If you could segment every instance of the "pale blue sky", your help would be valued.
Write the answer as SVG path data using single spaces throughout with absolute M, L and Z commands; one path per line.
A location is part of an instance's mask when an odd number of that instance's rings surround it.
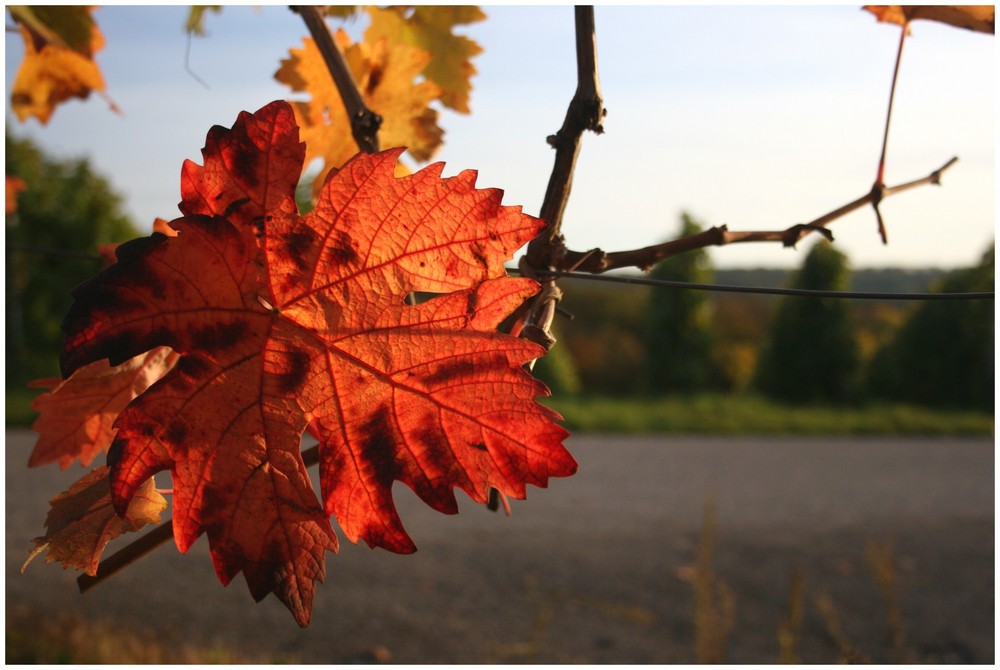
M 684 208 L 709 225 L 726 223 L 735 230 L 784 228 L 816 217 L 868 191 L 874 176 L 899 31 L 853 5 L 825 7 L 598 6 L 596 12 L 600 73 L 608 113 L 603 136 L 586 135 L 563 231 L 571 248 L 618 250 L 651 244 L 672 236 Z M 154 217 L 176 218 L 181 164 L 186 157 L 198 161 L 210 125 L 231 125 L 238 113 L 293 94 L 272 79 L 281 59 L 308 34 L 299 17 L 283 6 L 231 7 L 207 16 L 208 37 L 192 41 L 189 64 L 208 89 L 185 71 L 185 7 L 106 7 L 94 13 L 108 42 L 97 58 L 108 84 L 108 92 L 125 114 L 116 116 L 99 97 L 60 106 L 48 126 L 12 121 L 8 92 L 23 50 L 19 35 L 6 34 L 7 119 L 17 134 L 27 134 L 61 157 L 87 155 L 124 195 L 137 224 L 147 228 Z M 938 265 L 952 267 L 974 263 L 995 235 L 996 38 L 921 20 L 906 43 L 890 140 L 886 181 L 891 184 L 922 177 L 956 154 L 961 161 L 945 175 L 943 188 L 927 187 L 888 199 L 882 206 L 891 244 L 882 246 L 871 209 L 863 209 L 832 225 L 839 246 L 857 267 Z M 463 29 L 486 49 L 476 60 L 471 116 L 442 113 L 446 144 L 434 159 L 446 161 L 445 175 L 478 168 L 478 185 L 505 189 L 505 201 L 537 214 L 554 157 L 544 138 L 559 128 L 575 86 L 573 11 L 569 6 L 486 6 L 487 21 Z M 716 266 L 798 266 L 807 243 L 795 251 L 754 243 L 712 250 Z

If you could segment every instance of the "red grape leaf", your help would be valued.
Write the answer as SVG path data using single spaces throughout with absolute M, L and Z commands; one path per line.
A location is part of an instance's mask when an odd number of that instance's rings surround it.
M 392 173 L 402 149 L 357 156 L 329 176 L 314 210 L 300 217 L 293 198 L 305 154 L 290 105 L 279 100 L 252 114 L 241 113 L 232 129 L 212 127 L 203 150 L 204 167 L 187 161 L 182 172 L 182 218 L 170 222 L 178 237 L 155 235 L 119 246 L 117 263 L 74 291 L 75 301 L 64 323 L 66 337 L 61 359 L 64 375 L 103 357 L 115 364 L 161 345 L 179 353 L 178 365 L 120 413 L 109 455 L 113 504 L 123 511 L 139 485 L 155 472 L 170 469 L 174 483 L 174 534 L 183 552 L 206 532 L 218 576 L 226 584 L 241 570 L 256 600 L 274 591 L 302 625 L 308 624 L 315 581 L 325 578 L 325 551 L 338 549 L 328 516 L 334 515 L 348 538 L 399 552 L 414 551 L 390 495 L 393 481 L 403 481 L 435 510 L 457 512 L 454 486 L 483 503 L 491 486 L 512 497 L 524 498 L 526 485 L 546 486 L 549 478 L 575 473 L 576 463 L 561 444 L 567 435 L 556 414 L 534 400 L 548 391 L 521 366 L 544 353 L 538 345 L 496 331 L 498 323 L 539 289 L 533 280 L 507 278 L 502 262 L 539 232 L 544 223 L 501 203 L 501 191 L 475 188 L 473 171 L 442 179 L 440 163 L 398 180 Z M 302 460 L 299 441 L 306 426 L 318 438 L 322 506 L 318 503 Z M 440 294 L 418 305 L 406 305 L 404 296 L 416 291 Z
M 148 479 L 139 486 L 124 514 L 120 516 L 112 505 L 109 481 L 109 468 L 100 465 L 50 501 L 51 508 L 45 523 L 46 535 L 34 540 L 35 545 L 22 567 L 22 573 L 33 558 L 47 549 L 46 562 L 59 561 L 66 567 L 80 568 L 92 576 L 96 574 L 101 554 L 109 541 L 124 533 L 137 531 L 147 524 L 159 522 L 161 514 L 169 504 L 156 489 L 153 479 Z
M 66 470 L 77 457 L 84 467 L 90 465 L 96 455 L 107 450 L 111 444 L 115 433 L 113 423 L 127 404 L 170 370 L 176 362 L 178 356 L 165 347 L 159 347 L 110 368 L 106 360 L 99 360 L 78 369 L 67 379 L 42 379 L 31 382 L 28 386 L 51 389 L 34 399 L 31 407 L 40 414 L 31 428 L 40 434 L 29 460 L 28 467 L 35 467 L 58 461 L 61 468 Z

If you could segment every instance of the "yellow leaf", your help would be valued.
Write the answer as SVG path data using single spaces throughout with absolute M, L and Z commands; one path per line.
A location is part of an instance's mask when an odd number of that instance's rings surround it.
M 190 8 L 185 25 L 185 29 L 189 34 L 199 36 L 206 36 L 204 24 L 206 11 L 211 11 L 218 14 L 222 11 L 222 5 L 195 5 Z
M 371 17 L 371 23 L 365 34 L 365 42 L 373 42 L 382 37 L 393 43 L 403 43 L 423 49 L 430 53 L 432 58 L 423 71 L 424 76 L 444 88 L 441 98 L 443 105 L 462 113 L 469 113 L 469 94 L 472 87 L 469 79 L 477 72 L 469 59 L 482 52 L 482 48 L 474 41 L 464 36 L 452 34 L 455 26 L 483 20 L 487 16 L 476 6 L 418 6 L 414 8 L 393 7 L 382 9 L 375 7 L 366 7 Z
M 425 51 L 402 44 L 390 44 L 383 40 L 353 44 L 345 32 L 339 29 L 335 37 L 366 105 L 383 119 L 378 135 L 380 148 L 407 146 L 410 157 L 418 161 L 428 161 L 442 143 L 443 130 L 436 124 L 438 112 L 427 106 L 441 94 L 441 88 L 430 81 L 413 82 L 431 57 Z M 293 49 L 274 77 L 294 90 L 311 93 L 311 101 L 292 102 L 300 128 L 300 137 L 307 145 L 306 164 L 317 158 L 323 158 L 325 168 L 314 182 L 313 193 L 319 192 L 329 168 L 338 168 L 358 152 L 343 103 L 325 63 L 313 40 L 306 38 L 302 49 Z
M 73 50 L 84 56 L 92 57 L 92 33 L 95 25 L 90 13 L 92 8 L 84 6 L 50 6 L 8 6 L 8 10 L 16 21 L 26 27 L 34 34 L 36 42 L 42 41 Z M 36 46 L 41 49 L 41 43 Z
M 47 550 L 46 562 L 58 561 L 66 567 L 80 568 L 92 576 L 96 573 L 103 550 L 110 540 L 127 532 L 134 532 L 151 523 L 157 523 L 169 503 L 156 489 L 152 478 L 148 479 L 139 489 L 130 503 L 124 518 L 119 517 L 113 509 L 108 466 L 99 466 L 49 501 L 51 507 L 45 523 L 47 534 L 34 540 L 34 546 L 22 567 L 22 573 L 33 558 Z
M 914 6 L 866 6 L 862 8 L 875 15 L 879 22 L 890 22 L 905 26 L 911 21 L 919 19 L 933 20 L 957 27 L 985 33 L 995 33 L 995 5 L 956 6 L 922 5 Z
M 16 76 L 11 95 L 13 109 L 22 122 L 34 115 L 43 125 L 47 123 L 57 105 L 74 97 L 86 99 L 92 91 L 104 91 L 105 83 L 99 67 L 91 57 L 104 46 L 104 37 L 94 22 L 81 23 L 78 10 L 90 8 L 66 7 L 45 8 L 32 8 L 32 13 L 12 12 L 12 16 L 19 21 L 19 28 L 25 44 L 25 55 Z M 83 42 L 80 37 L 81 25 L 89 30 L 89 41 Z M 113 110 L 118 111 L 116 106 L 108 99 Z

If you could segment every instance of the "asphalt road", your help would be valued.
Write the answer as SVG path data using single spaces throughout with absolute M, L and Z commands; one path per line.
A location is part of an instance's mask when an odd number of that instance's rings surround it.
M 225 589 L 216 580 L 203 538 L 184 556 L 169 544 L 83 596 L 76 591 L 76 573 L 39 560 L 18 574 L 31 538 L 41 534 L 48 500 L 82 472 L 24 468 L 33 438 L 31 432 L 7 430 L 6 593 L 7 616 L 59 611 L 156 635 L 160 641 L 230 648 L 257 658 L 311 663 L 386 660 L 396 663 L 687 663 L 695 661 L 695 598 L 692 566 L 702 541 L 706 501 L 714 504 L 715 540 L 713 571 L 733 596 L 732 631 L 718 647 L 732 663 L 773 663 L 779 659 L 778 625 L 788 614 L 793 574 L 802 575 L 804 609 L 794 652 L 805 662 L 837 662 L 843 658 L 829 613 L 819 603 L 833 604 L 841 639 L 870 660 L 994 662 L 994 444 L 992 439 L 784 439 L 575 437 L 567 443 L 581 465 L 577 475 L 528 492 L 528 501 L 513 501 L 513 516 L 507 517 L 464 502 L 459 516 L 443 516 L 424 506 L 404 486 L 394 489 L 403 522 L 420 549 L 410 557 L 343 543 L 340 554 L 327 557 L 327 583 L 319 586 L 310 627 L 302 631 L 273 596 L 255 605 L 240 577 Z M 865 552 L 872 547 L 888 548 L 893 584 L 888 600 L 872 576 Z

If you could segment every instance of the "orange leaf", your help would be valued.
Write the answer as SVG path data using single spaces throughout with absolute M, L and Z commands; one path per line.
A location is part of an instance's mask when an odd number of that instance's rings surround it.
M 19 28 L 25 44 L 25 54 L 12 87 L 12 106 L 21 122 L 34 115 L 43 124 L 47 123 L 57 105 L 75 97 L 86 99 L 92 91 L 104 91 L 105 83 L 99 68 L 92 58 L 104 45 L 104 39 L 99 29 L 89 16 L 89 7 L 52 7 L 39 18 L 37 11 L 25 16 L 18 12 L 11 13 L 19 22 Z M 57 22 L 61 19 L 72 26 L 74 30 L 60 30 Z M 118 111 L 116 106 L 108 99 L 113 110 Z M 84 32 L 80 38 L 81 25 Z M 28 15 L 35 20 L 28 21 Z
M 441 144 L 443 132 L 437 125 L 437 111 L 427 106 L 441 94 L 442 88 L 428 81 L 414 82 L 431 57 L 425 51 L 403 44 L 393 44 L 385 40 L 351 44 L 348 35 L 340 29 L 335 37 L 367 107 L 383 117 L 378 136 L 381 146 L 405 146 L 414 159 L 421 162 L 429 160 Z M 309 92 L 312 100 L 293 103 L 304 140 L 307 146 L 306 163 L 321 157 L 327 169 L 340 167 L 358 151 L 344 105 L 314 40 L 306 38 L 302 49 L 292 49 L 275 76 L 277 80 L 288 85 L 295 91 Z M 326 169 L 314 181 L 313 192 L 317 196 L 325 178 Z
M 159 347 L 111 368 L 105 360 L 99 360 L 78 369 L 66 380 L 44 379 L 31 382 L 28 386 L 52 389 L 32 401 L 32 408 L 40 414 L 31 428 L 40 434 L 29 460 L 29 468 L 58 461 L 62 469 L 67 469 L 77 457 L 85 468 L 98 454 L 106 451 L 111 444 L 115 433 L 113 424 L 119 413 L 135 398 L 170 370 L 176 362 L 178 356 L 165 347 Z
M 879 22 L 892 22 L 906 27 L 910 21 L 919 19 L 932 20 L 945 23 L 957 27 L 985 33 L 995 33 L 995 5 L 956 6 L 918 5 L 916 6 L 866 6 L 862 8 L 875 15 Z
M 34 546 L 22 568 L 22 572 L 38 554 L 47 551 L 46 562 L 59 561 L 66 567 L 80 568 L 90 575 L 96 574 L 101 554 L 109 541 L 125 533 L 139 530 L 147 524 L 159 522 L 161 514 L 169 504 L 157 490 L 151 477 L 139 486 L 125 513 L 120 517 L 112 504 L 109 480 L 109 468 L 100 466 L 83 477 L 50 501 L 51 508 L 45 523 L 47 534 L 34 540 Z
M 545 487 L 550 477 L 571 475 L 577 466 L 562 444 L 567 432 L 554 422 L 560 417 L 534 400 L 547 390 L 521 367 L 544 352 L 540 346 L 496 331 L 497 324 L 539 288 L 532 280 L 507 278 L 502 263 L 545 224 L 501 203 L 500 191 L 474 188 L 475 172 L 442 179 L 440 163 L 398 180 L 393 173 L 401 149 L 355 157 L 326 181 L 315 209 L 300 217 L 293 196 L 305 153 L 290 105 L 278 100 L 252 115 L 243 112 L 231 130 L 214 127 L 207 136 L 204 167 L 187 162 L 182 173 L 182 217 L 170 223 L 178 237 L 154 235 L 119 246 L 117 263 L 74 291 L 61 362 L 66 374 L 103 357 L 115 364 L 157 346 L 168 346 L 181 355 L 174 369 L 121 412 L 109 457 L 114 505 L 123 510 L 139 484 L 155 472 L 170 469 L 174 483 L 174 537 L 183 552 L 205 531 L 220 579 L 226 584 L 241 570 L 257 600 L 274 591 L 303 626 L 308 623 L 315 582 L 325 577 L 324 552 L 338 548 L 328 517 L 333 514 L 349 539 L 405 553 L 414 549 L 392 502 L 392 482 L 404 481 L 429 505 L 448 514 L 458 511 L 453 487 L 484 503 L 491 485 L 510 497 L 524 498 L 527 484 Z M 300 454 L 300 439 L 307 425 L 318 440 L 323 506 L 318 503 Z M 406 305 L 405 296 L 416 291 L 442 294 L 417 305 Z
M 17 202 L 18 194 L 27 188 L 26 182 L 22 179 L 15 176 L 5 175 L 6 191 L 6 197 L 5 204 L 6 214 L 11 214 L 17 211 Z

